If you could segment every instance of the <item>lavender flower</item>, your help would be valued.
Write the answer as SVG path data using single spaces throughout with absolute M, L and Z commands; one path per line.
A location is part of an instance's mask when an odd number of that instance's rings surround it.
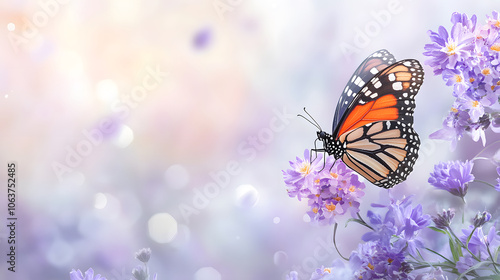
M 73 280 L 106 280 L 106 278 L 100 276 L 102 275 L 98 274 L 95 276 L 94 277 L 94 272 L 92 268 L 89 268 L 85 273 L 85 275 L 84 276 L 80 270 L 75 271 L 74 268 L 70 273 L 70 279 Z
M 442 229 L 450 229 L 451 220 L 452 220 L 455 214 L 455 210 L 453 209 L 449 209 L 447 210 L 443 210 L 443 214 L 437 214 L 437 216 L 432 218 L 432 220 L 437 228 Z
M 366 186 L 358 180 L 358 176 L 341 161 L 335 161 L 332 156 L 327 156 L 325 166 L 323 169 L 323 161 L 319 157 L 311 163 L 309 160 L 310 155 L 308 149 L 304 153 L 304 159 L 299 158 L 294 162 L 289 162 L 293 169 L 283 170 L 285 184 L 290 197 L 297 197 L 300 201 L 302 197 L 307 197 L 310 210 L 307 212 L 311 219 L 321 225 L 327 225 L 335 223 L 338 216 L 342 216 L 349 212 L 353 218 L 359 211 L 360 201 L 364 194 L 363 190 Z
M 491 220 L 491 214 L 486 211 L 481 212 L 483 213 L 478 212 L 475 217 L 474 216 L 473 223 L 474 227 L 481 227 L 487 222 Z
M 149 248 L 144 248 L 135 253 L 135 258 L 144 263 L 147 263 L 149 261 L 151 254 L 151 249 Z
M 494 10 L 486 25 L 478 26 L 475 14 L 469 19 L 466 14 L 454 13 L 451 18 L 452 26 L 450 35 L 443 26 L 438 27 L 438 32 L 428 31 L 432 43 L 426 45 L 424 54 L 430 58 L 425 62 L 432 67 L 435 75 L 442 75 L 448 86 L 453 86 L 453 95 L 456 99 L 451 111 L 443 123 L 443 128 L 431 134 L 431 139 L 442 139 L 451 141 L 452 150 L 456 147 L 456 142 L 466 133 L 470 134 L 474 141 L 482 140 L 484 146 L 486 141 L 485 131 L 494 121 L 499 110 L 500 84 L 500 34 L 498 26 L 498 13 Z M 498 134 L 500 129 L 491 129 Z
M 143 263 L 142 265 L 138 265 L 132 270 L 132 274 L 136 280 L 149 280 L 150 278 L 149 269 L 147 265 L 151 255 L 151 249 L 149 248 L 144 248 L 135 253 L 136 260 L 137 259 Z M 155 274 L 153 278 L 153 280 L 157 280 L 157 274 Z
M 431 173 L 428 182 L 436 188 L 445 190 L 449 192 L 454 195 L 464 198 L 467 192 L 468 187 L 468 183 L 473 181 L 475 177 L 471 173 L 473 166 L 473 161 L 458 162 L 460 161 L 449 161 L 451 162 L 440 163 L 434 166 L 434 172 Z
M 149 277 L 149 275 L 147 271 L 143 266 L 139 265 L 132 270 L 132 275 L 133 275 L 135 279 L 140 280 L 147 280 Z

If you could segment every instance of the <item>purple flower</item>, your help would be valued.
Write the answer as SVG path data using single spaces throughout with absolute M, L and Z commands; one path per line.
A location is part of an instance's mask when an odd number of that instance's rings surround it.
M 419 232 L 430 224 L 430 216 L 422 214 L 422 207 L 420 204 L 413 208 L 411 204 L 411 196 L 400 200 L 391 199 L 391 203 L 385 207 L 385 205 L 371 204 L 375 207 L 383 207 L 388 209 L 383 220 L 377 215 L 370 211 L 369 210 L 368 216 L 370 219 L 370 224 L 374 230 L 363 235 L 362 239 L 365 241 L 376 241 L 385 246 L 390 246 L 391 237 L 396 236 L 398 239 L 392 245 L 405 248 L 409 254 L 416 256 L 417 254 L 416 250 L 423 247 L 423 243 L 418 237 Z
M 358 213 L 361 199 L 364 195 L 363 190 L 366 186 L 358 180 L 358 176 L 341 161 L 335 161 L 332 156 L 327 156 L 325 165 L 323 168 L 323 160 L 319 157 L 311 163 L 309 160 L 309 150 L 304 151 L 304 159 L 299 158 L 294 162 L 290 162 L 292 169 L 283 171 L 285 183 L 290 197 L 297 197 L 299 200 L 304 197 L 307 197 L 310 210 L 307 212 L 313 221 L 321 225 L 327 225 L 335 223 L 338 216 L 350 213 L 352 217 L 356 217 L 356 213 Z
M 473 162 L 471 161 L 459 162 L 461 161 L 451 161 L 447 162 L 442 162 L 434 166 L 434 172 L 431 173 L 428 182 L 435 187 L 439 189 L 445 190 L 449 192 L 454 195 L 458 196 L 462 198 L 466 195 L 468 187 L 468 183 L 473 181 L 475 177 L 471 173 L 473 166 Z
M 425 50 L 424 55 L 432 57 L 425 62 L 436 70 L 433 71 L 435 75 L 441 74 L 444 69 L 454 69 L 457 63 L 462 61 L 470 56 L 470 53 L 474 48 L 473 40 L 474 38 L 472 33 L 467 32 L 467 28 L 463 26 L 459 21 L 453 25 L 450 36 L 443 26 L 438 27 L 438 33 L 429 30 L 428 33 L 433 43 L 424 45 Z
M 405 216 L 405 221 L 404 225 L 399 229 L 401 238 L 397 242 L 403 243 L 401 245 L 406 245 L 409 253 L 414 256 L 417 256 L 417 248 L 423 248 L 424 246 L 421 240 L 417 237 L 419 232 L 430 224 L 430 215 L 422 215 L 422 205 L 418 204 L 415 208 L 408 207 L 404 212 Z
M 498 30 L 499 28 L 500 30 L 500 20 L 499 13 L 497 11 L 493 11 L 492 13 L 492 17 L 487 16 L 489 17 L 488 18 L 487 22 L 490 27 Z
M 449 209 L 447 210 L 443 210 L 443 214 L 437 214 L 437 216 L 432 218 L 432 220 L 437 228 L 442 229 L 450 229 L 451 220 L 452 220 L 455 215 L 455 210 L 453 209 Z
M 396 226 L 394 217 L 390 214 L 386 214 L 383 220 L 380 215 L 376 214 L 369 209 L 367 215 L 369 219 L 369 223 L 374 230 L 366 233 L 362 237 L 363 241 L 367 242 L 370 241 L 377 241 L 386 246 L 389 246 L 391 237 L 396 234 L 398 230 Z
M 480 101 L 476 100 L 464 95 L 463 97 L 459 97 L 457 100 L 458 106 L 461 110 L 467 111 L 469 115 L 472 122 L 478 122 L 480 118 L 484 115 L 485 111 L 483 106 Z
M 316 269 L 311 276 L 310 280 L 319 280 L 334 279 L 329 277 L 331 273 L 331 268 L 325 268 L 324 266 L 320 266 L 322 267 Z
M 132 271 L 132 275 L 133 275 L 135 279 L 140 280 L 147 280 L 149 277 L 148 271 L 140 265 L 137 265 Z
M 483 213 L 480 212 L 474 217 L 473 222 L 474 227 L 481 227 L 487 222 L 491 220 L 491 214 L 486 211 L 481 212 Z
M 106 278 L 100 276 L 102 275 L 98 274 L 95 276 L 94 277 L 94 272 L 92 268 L 89 268 L 85 273 L 85 275 L 84 276 L 80 270 L 75 271 L 74 268 L 70 273 L 70 279 L 73 280 L 106 280 Z
M 471 225 L 466 229 L 462 229 L 462 234 L 459 238 L 461 242 L 465 245 L 467 242 L 467 240 L 471 235 L 468 245 L 469 250 L 476 256 L 483 260 L 488 259 L 489 255 L 488 251 L 488 247 L 490 247 L 490 252 L 494 252 L 500 244 L 500 236 L 497 235 L 496 229 L 495 225 L 491 227 L 487 235 L 484 234 L 482 227 L 477 227 L 477 228 Z
M 492 131 L 500 133 L 495 117 L 500 109 L 499 103 L 500 93 L 500 28 L 498 28 L 498 13 L 494 10 L 486 25 L 477 25 L 477 19 L 474 14 L 469 20 L 466 14 L 454 13 L 451 18 L 452 26 L 450 35 L 443 26 L 438 27 L 438 33 L 428 31 L 432 44 L 426 44 L 424 55 L 430 57 L 427 62 L 433 69 L 436 75 L 442 74 L 448 86 L 453 85 L 453 95 L 456 99 L 451 111 L 443 123 L 443 128 L 431 134 L 430 139 L 442 139 L 451 141 L 452 150 L 455 149 L 457 141 L 461 138 L 464 132 L 470 135 L 475 142 L 481 140 L 484 146 L 486 142 L 486 135 L 485 131 L 493 122 Z
M 297 157 L 295 162 L 291 161 L 290 162 L 292 169 L 288 169 L 283 172 L 285 184 L 287 185 L 287 190 L 290 197 L 297 197 L 300 201 L 302 197 L 306 196 L 310 194 L 309 188 L 313 185 L 314 178 L 322 168 L 322 164 L 321 155 L 311 163 L 310 158 L 309 150 L 305 150 L 304 155 L 304 159 Z
M 477 19 L 478 18 L 474 15 L 469 19 L 467 15 L 465 13 L 463 14 L 459 14 L 461 13 L 454 12 L 451 17 L 451 21 L 454 25 L 458 23 L 459 23 L 464 27 L 467 32 L 474 32 L 476 27 Z
M 136 280 L 149 280 L 150 278 L 149 270 L 147 264 L 150 258 L 152 253 L 150 248 L 144 248 L 135 253 L 136 260 L 137 259 L 143 263 L 142 265 L 138 265 L 132 270 L 132 274 Z M 153 280 L 157 280 L 157 274 L 155 274 L 153 278 Z
M 412 268 L 409 264 L 405 262 L 405 256 L 401 247 L 392 247 L 383 246 L 379 243 L 370 240 L 369 242 L 359 245 L 358 250 L 352 252 L 349 261 L 352 268 L 355 272 L 354 275 L 356 279 L 408 279 L 408 274 L 411 272 Z
M 454 86 L 454 95 L 458 95 L 466 91 L 467 85 L 463 74 L 460 70 L 454 69 L 445 69 L 442 73 L 443 78 L 446 82 L 447 87 L 448 86 Z
M 135 258 L 144 263 L 147 263 L 149 261 L 151 254 L 152 253 L 150 248 L 144 248 L 135 253 Z
M 431 134 L 428 138 L 435 139 L 441 139 L 451 141 L 451 149 L 454 150 L 458 142 L 469 127 L 470 122 L 470 118 L 468 113 L 464 111 L 460 111 L 455 107 L 459 107 L 457 103 L 451 110 L 449 114 L 443 122 L 443 128 Z

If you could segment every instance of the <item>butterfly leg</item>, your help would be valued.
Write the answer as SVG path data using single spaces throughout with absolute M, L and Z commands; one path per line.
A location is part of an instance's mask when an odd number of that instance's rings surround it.
M 317 153 L 319 152 L 323 152 L 324 153 L 323 158 L 323 166 L 321 170 L 318 172 L 320 172 L 325 168 L 326 162 L 326 150 L 322 148 L 323 149 L 312 149 L 311 151 L 315 152 L 316 153 L 316 157 L 317 157 Z
M 333 168 L 337 160 L 337 158 L 332 165 L 329 171 L 331 174 L 331 171 Z
M 317 152 L 320 151 L 324 152 L 324 149 L 317 149 L 317 147 L 316 143 L 318 140 L 317 138 L 314 142 L 314 149 L 311 149 L 310 158 L 310 163 L 312 163 L 315 159 L 316 161 L 317 156 Z M 315 157 L 313 160 L 312 157 L 312 152 L 315 152 Z

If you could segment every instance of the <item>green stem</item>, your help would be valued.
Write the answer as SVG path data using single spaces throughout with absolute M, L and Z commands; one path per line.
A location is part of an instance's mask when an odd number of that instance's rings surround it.
M 484 148 L 477 154 L 476 155 L 473 159 L 473 160 L 477 158 L 478 159 L 484 159 L 484 157 L 479 157 L 480 154 L 484 152 L 484 151 L 492 146 L 497 143 L 500 143 L 500 140 L 498 140 L 490 144 L 486 147 Z
M 336 234 L 336 233 L 338 225 L 336 222 L 334 226 L 333 240 L 334 246 L 336 250 L 340 257 L 342 257 L 344 260 L 349 261 L 349 258 L 344 257 L 340 252 L 336 244 L 336 238 L 335 240 Z
M 490 187 L 495 188 L 495 185 L 493 185 L 487 182 L 480 180 L 475 179 L 473 182 L 483 183 L 484 184 Z
M 455 234 L 451 228 L 450 227 L 450 232 L 453 236 L 456 242 L 458 242 L 462 248 L 466 249 L 471 256 L 477 261 L 480 262 L 481 260 L 480 258 L 475 255 L 469 250 L 468 245 L 470 238 L 475 230 L 475 229 L 472 231 L 467 240 L 467 242 L 468 243 L 464 244 L 460 240 Z
M 493 257 L 493 256 L 490 250 L 489 245 L 487 245 L 487 250 L 491 260 L 492 260 L 492 263 L 494 268 L 497 275 L 499 274 L 499 269 L 498 271 L 497 265 L 498 265 Z
M 424 248 L 427 250 L 439 256 L 444 259 L 448 262 L 454 264 L 455 264 L 454 262 L 445 257 L 441 254 L 431 249 L 427 248 Z
M 375 230 L 371 227 L 371 226 L 366 223 L 360 215 L 358 211 L 356 214 L 357 214 L 358 218 L 361 222 L 360 224 L 362 224 L 367 227 L 373 231 Z
M 462 213 L 462 224 L 466 223 L 465 222 L 465 212 L 466 202 L 465 197 L 461 197 L 463 202 Z

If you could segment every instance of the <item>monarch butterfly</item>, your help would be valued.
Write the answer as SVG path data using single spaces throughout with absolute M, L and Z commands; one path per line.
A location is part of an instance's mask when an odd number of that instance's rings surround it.
M 334 156 L 336 160 L 340 158 L 348 166 L 372 183 L 380 187 L 389 188 L 405 180 L 412 171 L 414 163 L 417 159 L 420 142 L 419 137 L 413 128 L 413 114 L 415 107 L 415 102 L 414 98 L 422 84 L 424 75 L 423 68 L 416 59 L 408 59 L 397 62 L 392 54 L 383 49 L 372 54 L 361 63 L 348 82 L 338 102 L 334 116 L 332 134 L 322 131 L 321 127 L 314 121 L 318 129 L 316 141 L 320 140 L 323 144 L 323 148 L 311 150 L 317 152 L 324 152 Z

